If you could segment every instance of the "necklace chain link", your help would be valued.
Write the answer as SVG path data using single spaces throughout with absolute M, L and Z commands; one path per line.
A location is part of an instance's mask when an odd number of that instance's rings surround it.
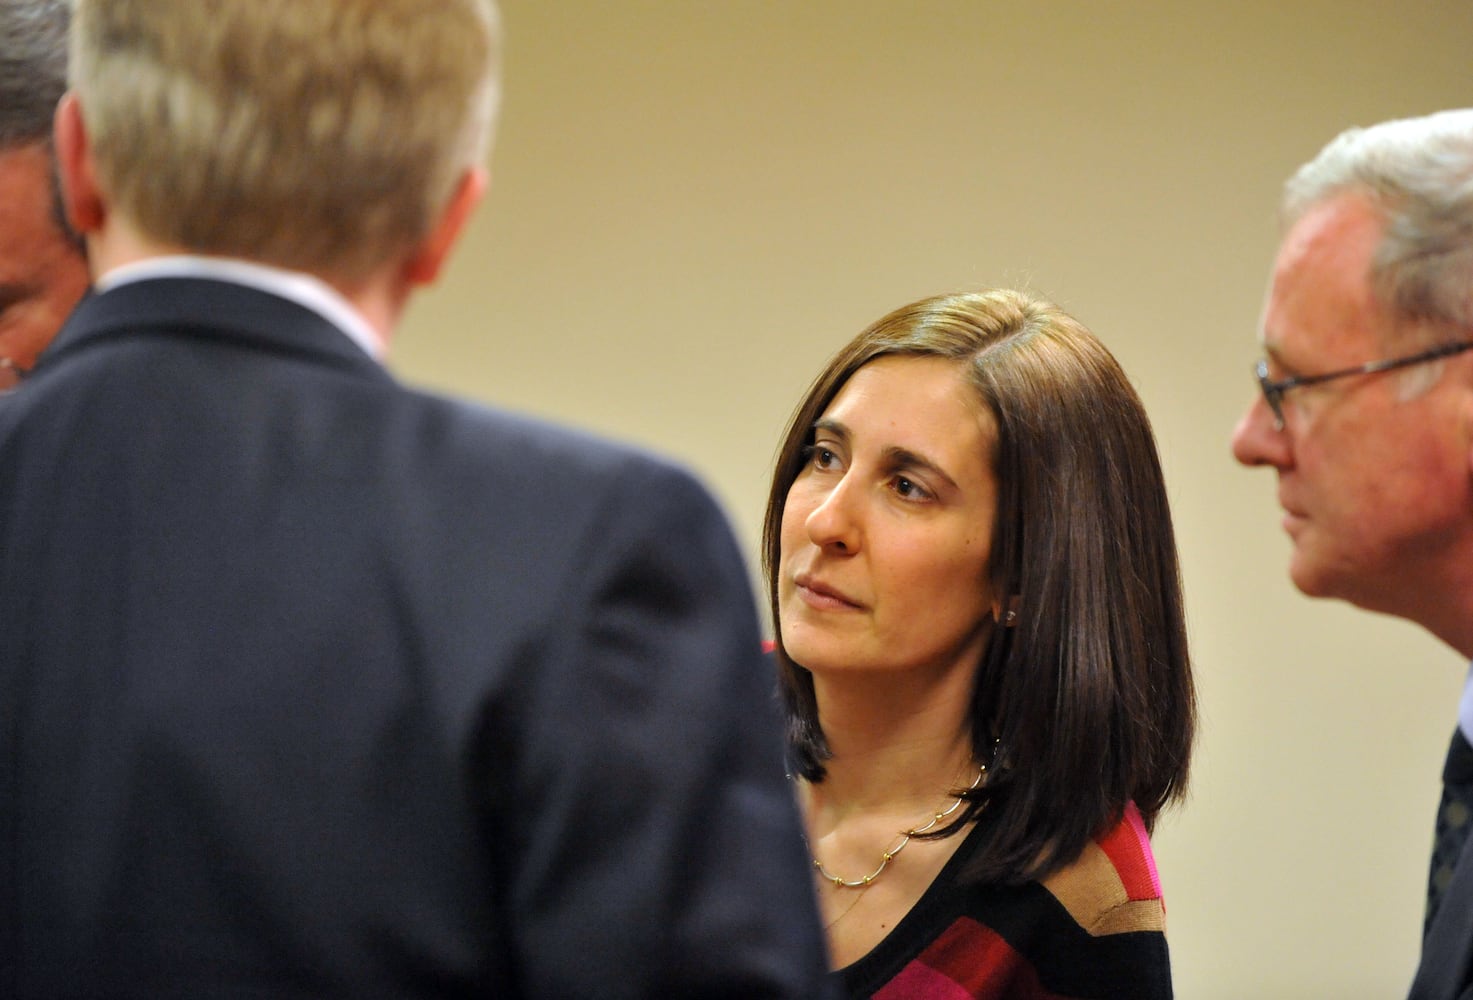
M 899 854 L 915 836 L 927 833 L 955 812 L 965 800 L 965 794 L 974 790 L 979 786 L 988 769 L 985 763 L 978 763 L 978 774 L 963 794 L 957 796 L 950 806 L 943 811 L 933 814 L 931 819 L 923 825 L 903 831 L 895 845 L 882 853 L 880 863 L 875 870 L 860 878 L 851 880 L 829 872 L 816 856 L 811 856 L 812 865 L 822 878 L 838 888 L 861 889 L 869 887 L 887 867 L 891 860 Z

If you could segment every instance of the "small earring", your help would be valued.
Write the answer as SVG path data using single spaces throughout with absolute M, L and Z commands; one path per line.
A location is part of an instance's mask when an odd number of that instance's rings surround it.
M 1018 618 L 1018 614 L 1016 610 L 1009 609 L 1004 615 L 1002 623 L 1005 627 L 1012 627 L 1016 625 Z

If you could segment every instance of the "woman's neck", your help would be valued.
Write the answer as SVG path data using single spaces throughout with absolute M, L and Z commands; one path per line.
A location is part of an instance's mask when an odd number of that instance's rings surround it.
M 939 809 L 960 788 L 968 787 L 978 774 L 969 736 L 958 733 L 955 738 L 896 744 L 862 753 L 836 754 L 825 763 L 825 776 L 819 783 L 804 783 L 803 792 L 811 831 L 820 835 L 852 817 L 866 815 L 889 818 L 899 831 L 924 822 L 927 814 Z
M 936 796 L 970 784 L 975 769 L 969 713 L 970 690 L 953 690 L 954 684 L 907 686 L 879 683 L 879 678 L 848 677 L 829 679 L 815 676 L 815 692 L 821 723 L 832 757 L 825 762 L 826 778 L 812 789 L 810 805 L 842 813 L 879 808 L 902 809 L 917 803 L 922 811 L 933 808 Z
M 951 816 L 957 792 L 979 779 L 967 710 L 969 696 L 904 697 L 892 690 L 884 697 L 862 697 L 852 676 L 839 692 L 815 678 L 820 717 L 833 756 L 826 761 L 823 781 L 798 783 L 810 852 L 816 863 L 814 877 L 833 963 L 840 968 L 870 952 L 917 902 L 962 841 L 960 835 L 931 841 L 907 835 L 925 828 L 938 815 Z

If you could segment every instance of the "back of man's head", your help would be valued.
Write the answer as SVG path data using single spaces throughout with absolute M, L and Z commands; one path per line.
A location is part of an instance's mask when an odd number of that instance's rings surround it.
M 101 190 L 146 238 L 189 251 L 239 257 L 356 282 L 405 253 L 430 230 L 459 180 L 487 152 L 497 100 L 498 23 L 493 0 L 191 0 L 177 4 L 151 0 L 76 0 L 71 73 Z

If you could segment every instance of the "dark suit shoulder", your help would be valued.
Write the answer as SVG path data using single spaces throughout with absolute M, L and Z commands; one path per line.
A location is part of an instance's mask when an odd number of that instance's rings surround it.
M 445 474 L 490 486 L 497 484 L 516 490 L 553 489 L 563 505 L 589 508 L 638 498 L 640 508 L 661 507 L 668 501 L 711 503 L 709 492 L 692 471 L 665 457 L 628 443 L 612 441 L 595 433 L 488 406 L 405 389 L 399 433 L 407 435 L 404 445 L 415 453 L 417 462 Z

